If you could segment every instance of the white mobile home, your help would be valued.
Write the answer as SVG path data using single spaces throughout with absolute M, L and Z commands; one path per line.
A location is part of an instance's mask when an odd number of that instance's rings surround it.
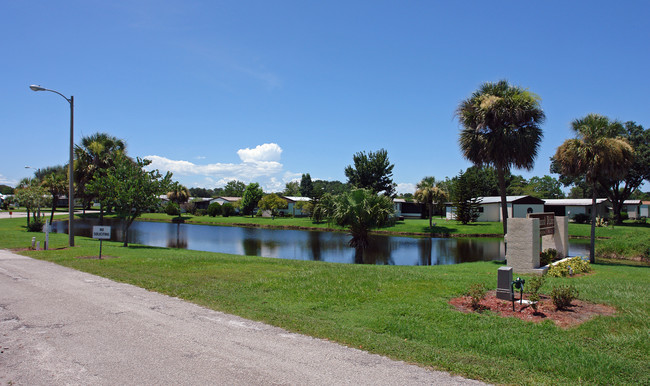
M 545 199 L 544 211 L 549 212 L 553 212 L 557 216 L 568 216 L 570 220 L 578 214 L 582 214 L 591 215 L 592 199 Z M 600 198 L 596 200 L 596 215 L 604 218 L 609 217 L 609 209 L 610 201 L 605 198 Z
M 526 218 L 527 213 L 539 213 L 544 212 L 544 201 L 540 199 L 530 196 L 506 196 L 508 218 Z M 479 197 L 480 204 L 478 221 L 495 222 L 503 220 L 501 214 L 501 197 L 497 196 L 490 196 L 488 197 Z M 452 203 L 448 203 L 446 209 L 446 219 L 455 219 L 455 208 Z

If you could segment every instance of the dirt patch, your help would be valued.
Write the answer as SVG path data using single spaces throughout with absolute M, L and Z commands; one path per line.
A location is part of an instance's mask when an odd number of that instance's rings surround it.
M 524 303 L 520 305 L 518 299 L 515 303 L 515 311 L 513 311 L 512 302 L 506 301 L 496 298 L 496 291 L 490 291 L 480 303 L 478 309 L 474 310 L 471 306 L 471 299 L 468 295 L 449 300 L 449 304 L 453 305 L 456 309 L 462 312 L 480 312 L 491 311 L 503 317 L 516 317 L 522 320 L 534 322 L 540 322 L 544 320 L 551 320 L 558 326 L 564 328 L 568 328 L 576 326 L 598 315 L 614 315 L 617 311 L 612 307 L 600 304 L 594 304 L 579 300 L 574 300 L 571 306 L 564 310 L 556 310 L 550 297 L 545 295 L 540 295 L 541 300 L 536 313 L 529 305 Z M 526 299 L 525 293 L 523 298 Z
M 97 256 L 77 256 L 74 258 L 81 259 L 93 259 L 97 260 L 100 258 Z M 120 258 L 116 256 L 102 255 L 101 258 L 102 260 L 107 259 L 111 259 Z

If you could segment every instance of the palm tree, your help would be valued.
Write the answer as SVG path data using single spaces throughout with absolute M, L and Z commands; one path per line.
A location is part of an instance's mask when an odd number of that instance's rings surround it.
M 588 114 L 586 117 L 574 120 L 571 125 L 572 129 L 576 133 L 576 138 L 566 140 L 557 150 L 553 160 L 559 168 L 562 175 L 573 177 L 584 175 L 592 190 L 591 229 L 590 262 L 595 263 L 596 188 L 599 178 L 608 178 L 623 175 L 633 162 L 634 151 L 627 141 L 621 137 L 616 137 L 611 134 L 619 132 L 620 123 L 598 114 Z
M 181 219 L 181 212 L 180 208 L 181 204 L 188 202 L 190 195 L 189 189 L 177 182 L 172 185 L 172 189 L 167 194 L 168 199 L 172 202 L 176 203 L 179 207 L 178 215 L 179 223 Z
M 63 195 L 67 194 L 68 186 L 68 180 L 66 174 L 67 167 L 63 166 L 55 166 L 47 169 L 47 173 L 42 176 L 42 184 L 48 191 L 52 197 L 50 224 L 53 222 L 53 218 L 58 198 Z
M 75 146 L 75 179 L 80 196 L 84 199 L 84 210 L 88 201 L 92 198 L 93 194 L 85 191 L 86 184 L 90 182 L 96 174 L 99 179 L 106 175 L 109 168 L 113 168 L 117 157 L 126 154 L 126 145 L 123 140 L 110 135 L 106 133 L 96 133 L 92 135 L 81 139 L 81 145 Z M 103 205 L 100 209 L 100 224 L 103 219 Z
M 378 195 L 370 190 L 364 189 L 356 189 L 336 197 L 335 196 L 333 209 L 330 220 L 340 226 L 347 227 L 352 237 L 349 243 L 350 246 L 356 248 L 359 255 L 369 244 L 368 233 L 371 228 L 382 226 L 387 222 L 389 218 L 394 212 L 392 200 L 388 197 L 384 195 Z
M 438 204 L 447 200 L 447 196 L 444 191 L 437 186 L 434 177 L 425 177 L 417 185 L 417 189 L 415 192 L 414 197 L 418 202 L 426 204 L 428 210 L 429 226 L 430 230 L 433 230 L 432 220 L 434 203 Z
M 496 168 L 500 192 L 504 234 L 507 234 L 506 175 L 512 166 L 532 170 L 542 136 L 541 125 L 546 117 L 539 104 L 540 98 L 526 89 L 510 85 L 507 81 L 503 80 L 496 83 L 486 82 L 469 98 L 461 102 L 455 112 L 463 128 L 460 133 L 459 143 L 464 157 L 478 166 L 489 165 Z

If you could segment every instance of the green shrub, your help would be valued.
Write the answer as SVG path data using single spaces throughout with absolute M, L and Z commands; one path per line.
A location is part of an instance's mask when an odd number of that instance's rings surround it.
M 531 294 L 538 294 L 539 290 L 543 285 L 545 282 L 545 277 L 543 276 L 535 276 L 527 281 L 528 286 L 527 284 L 528 293 Z
M 591 267 L 588 261 L 583 260 L 581 257 L 574 257 L 570 259 L 565 260 L 550 267 L 547 274 L 552 277 L 564 277 L 569 276 L 572 274 L 577 274 L 589 272 L 591 271 Z
M 170 202 L 165 206 L 165 213 L 172 216 L 176 216 L 180 214 L 180 210 L 179 206 L 176 203 Z
M 562 310 L 571 305 L 571 302 L 575 299 L 577 299 L 579 294 L 577 289 L 574 286 L 570 285 L 568 286 L 562 286 L 554 287 L 551 292 L 551 296 L 553 303 L 558 310 Z
M 531 301 L 531 308 L 533 308 L 534 312 L 537 313 L 537 310 L 540 303 L 540 299 L 539 290 L 545 282 L 545 276 L 535 276 L 529 280 L 527 288 L 529 293 L 528 300 Z
M 538 308 L 541 303 L 540 300 L 541 299 L 539 294 L 537 293 L 533 293 L 528 296 L 528 300 L 531 302 L 530 305 L 531 307 L 534 311 L 534 313 L 537 313 Z
M 585 224 L 590 223 L 591 219 L 591 216 L 587 214 L 583 213 L 579 213 L 575 215 L 574 214 L 573 220 L 575 223 L 580 224 Z
M 540 265 L 543 266 L 550 264 L 557 256 L 557 250 L 552 248 L 548 248 L 540 253 Z
M 195 211 L 195 215 L 198 216 L 205 216 L 207 214 L 207 210 L 205 209 L 196 209 Z
M 229 203 L 224 203 L 221 208 L 223 217 L 228 217 L 235 214 L 235 210 L 233 205 Z
M 214 217 L 221 214 L 222 212 L 222 205 L 217 202 L 213 202 L 208 206 L 207 213 L 210 217 Z
M 43 229 L 44 222 L 41 217 L 34 216 L 32 219 L 29 223 L 27 228 L 28 232 L 41 232 Z
M 484 299 L 487 291 L 487 289 L 484 284 L 480 283 L 475 283 L 470 286 L 470 288 L 466 294 L 466 295 L 471 297 L 471 305 L 473 309 L 478 309 L 480 301 Z
M 185 212 L 190 214 L 195 215 L 196 211 L 196 206 L 194 202 L 192 202 L 182 203 L 181 207 Z

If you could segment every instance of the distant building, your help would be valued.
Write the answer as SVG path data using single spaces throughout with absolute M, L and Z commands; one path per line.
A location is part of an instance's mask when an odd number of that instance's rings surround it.
M 426 211 L 426 205 L 415 201 L 407 201 L 401 198 L 394 198 L 393 202 L 395 217 L 400 218 L 400 217 L 407 218 L 423 218 L 423 212 Z
M 287 202 L 287 208 L 279 210 L 282 215 L 291 216 L 297 217 L 304 216 L 301 210 L 296 207 L 296 204 L 300 202 L 308 202 L 312 200 L 308 197 L 288 196 L 279 196 Z
M 553 212 L 557 216 L 568 216 L 571 220 L 578 214 L 583 214 L 591 216 L 592 204 L 592 199 L 545 199 L 544 211 L 549 212 Z M 609 206 L 611 206 L 611 202 L 605 198 L 598 198 L 596 201 L 596 215 L 604 218 L 609 217 Z
M 531 196 L 506 196 L 508 218 L 526 218 L 527 213 L 539 213 L 544 212 L 544 200 L 539 199 Z M 490 196 L 486 197 L 477 197 L 480 202 L 478 221 L 492 222 L 503 221 L 501 213 L 501 196 Z M 446 203 L 446 218 L 449 220 L 456 218 L 455 207 L 453 203 Z

